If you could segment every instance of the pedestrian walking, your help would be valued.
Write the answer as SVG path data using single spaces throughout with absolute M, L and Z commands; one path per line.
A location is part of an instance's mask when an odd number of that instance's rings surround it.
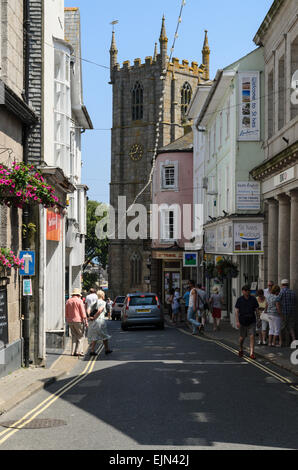
M 266 311 L 266 304 L 267 302 L 264 293 L 263 289 L 259 289 L 257 292 L 257 296 L 256 298 L 258 303 L 257 320 L 257 329 L 259 336 L 258 345 L 267 345 L 267 332 L 269 325 L 269 318 Z M 267 298 L 272 294 L 270 294 L 272 287 L 271 287 L 267 294 Z
M 258 307 L 258 303 L 255 297 L 250 294 L 250 287 L 246 285 L 242 287 L 242 296 L 238 298 L 235 307 L 235 315 L 236 325 L 240 332 L 239 343 L 240 346 L 239 351 L 239 356 L 242 357 L 243 355 L 243 347 L 245 339 L 248 335 L 250 338 L 250 358 L 255 359 L 254 349 L 255 343 L 256 317 Z
M 71 345 L 71 356 L 83 356 L 83 349 L 84 327 L 88 327 L 88 322 L 85 309 L 84 304 L 81 298 L 81 293 L 79 289 L 74 289 L 72 293 L 72 297 L 66 302 L 66 312 L 65 317 L 71 333 L 72 344 Z
M 296 295 L 293 291 L 289 289 L 289 281 L 285 278 L 281 283 L 281 290 L 276 300 L 277 310 L 281 317 L 281 346 L 283 343 L 283 335 L 289 334 L 292 342 L 296 340 L 295 336 L 296 312 L 297 302 Z
M 280 292 L 280 287 L 277 285 L 273 285 L 271 291 L 267 296 L 266 303 L 266 311 L 269 318 L 269 337 L 268 346 L 279 347 L 281 346 L 280 330 L 281 326 L 281 317 L 278 312 L 276 304 L 277 298 Z
M 178 316 L 180 312 L 180 297 L 179 288 L 176 288 L 173 295 L 172 302 L 172 321 L 173 323 L 177 323 Z
M 189 322 L 192 326 L 192 333 L 193 335 L 201 331 L 201 323 L 197 320 L 195 319 L 198 308 L 197 307 L 198 303 L 197 298 L 197 290 L 195 287 L 195 282 L 192 280 L 190 280 L 189 283 L 190 292 L 189 303 L 188 313 L 187 318 Z
M 218 331 L 220 328 L 221 315 L 223 302 L 223 298 L 222 295 L 220 295 L 218 286 L 214 286 L 216 287 L 213 287 L 211 296 L 209 300 L 210 307 L 212 312 L 213 322 L 213 331 Z
M 106 310 L 105 293 L 101 290 L 96 293 L 98 298 L 95 306 L 94 306 L 89 318 L 88 341 L 91 346 L 90 352 L 90 356 L 96 356 L 95 348 L 98 341 L 103 341 L 104 346 L 105 350 L 105 354 L 113 353 L 109 348 L 108 340 L 112 337 L 108 333 L 105 317 Z
M 172 304 L 174 296 L 175 291 L 174 289 L 170 289 L 167 296 L 166 301 L 166 302 L 168 306 L 168 313 L 170 318 L 172 319 Z
M 89 293 L 86 297 L 85 306 L 86 304 L 86 310 L 87 316 L 89 316 L 92 309 L 95 304 L 97 303 L 98 299 L 96 292 L 94 288 L 90 288 Z
M 183 297 L 184 303 L 184 311 L 183 320 L 187 319 L 187 315 L 189 304 L 190 293 L 190 289 L 188 286 L 187 289 Z
M 107 315 L 109 320 L 111 320 L 111 315 L 112 311 L 113 301 L 109 298 L 108 297 L 106 305 L 107 311 Z
M 272 289 L 275 284 L 273 281 L 268 281 L 267 287 L 268 288 L 264 289 L 264 295 L 267 299 L 267 297 L 272 291 Z
M 203 289 L 202 284 L 198 283 L 196 288 L 197 290 L 198 315 L 199 315 L 202 326 L 204 329 L 207 321 L 207 312 L 209 309 L 208 301 L 208 297 L 206 291 Z

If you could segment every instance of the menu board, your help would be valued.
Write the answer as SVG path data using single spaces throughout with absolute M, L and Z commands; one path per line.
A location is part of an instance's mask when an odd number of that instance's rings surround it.
M 6 288 L 0 288 L 0 348 L 4 347 L 8 342 L 8 324 L 7 305 L 7 292 Z

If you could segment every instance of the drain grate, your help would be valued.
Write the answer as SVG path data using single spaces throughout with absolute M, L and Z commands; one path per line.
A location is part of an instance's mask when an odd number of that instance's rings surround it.
M 16 425 L 17 421 L 9 421 L 0 423 L 0 426 L 5 428 L 18 429 L 43 429 L 50 428 L 59 427 L 67 425 L 67 422 L 63 420 L 57 419 L 33 419 L 33 420 L 23 426 L 22 427 L 22 423 L 20 423 Z

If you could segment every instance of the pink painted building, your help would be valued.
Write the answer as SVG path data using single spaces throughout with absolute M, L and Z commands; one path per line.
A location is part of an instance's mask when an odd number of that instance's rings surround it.
M 179 287 L 181 294 L 184 290 L 183 286 L 190 277 L 192 269 L 184 266 L 185 245 L 192 239 L 193 177 L 193 133 L 190 132 L 160 150 L 157 157 L 155 170 L 153 178 L 152 195 L 153 208 L 152 213 L 152 249 L 151 272 L 151 290 L 159 294 L 164 302 L 167 293 L 170 289 Z

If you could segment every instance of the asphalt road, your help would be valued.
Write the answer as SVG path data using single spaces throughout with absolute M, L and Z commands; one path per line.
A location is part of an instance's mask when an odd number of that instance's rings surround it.
M 298 449 L 297 429 L 298 415 L 298 391 L 285 382 L 298 382 L 297 378 L 267 364 L 238 358 L 234 351 L 202 338 L 194 337 L 187 333 L 167 326 L 164 331 L 152 329 L 138 329 L 121 332 L 120 322 L 109 322 L 108 326 L 112 336 L 111 345 L 114 351 L 111 355 L 105 356 L 102 351 L 96 360 L 80 360 L 70 375 L 36 394 L 8 413 L 0 417 L 0 450 L 97 450 L 194 449 Z

